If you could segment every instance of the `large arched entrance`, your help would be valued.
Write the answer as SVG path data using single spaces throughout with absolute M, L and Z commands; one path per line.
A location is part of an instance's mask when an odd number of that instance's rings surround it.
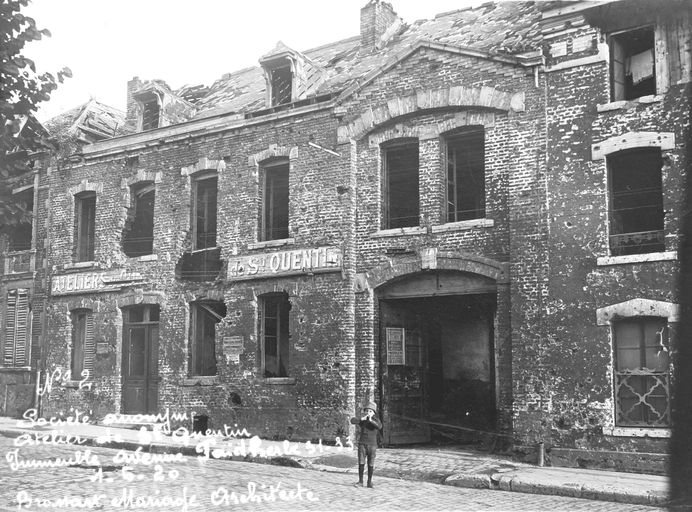
M 496 344 L 498 289 L 495 278 L 469 272 L 447 269 L 434 269 L 396 277 L 376 288 L 379 310 L 380 394 L 382 398 L 385 444 L 400 444 L 459 439 L 458 433 L 468 433 L 470 429 L 480 431 L 494 431 L 497 425 Z

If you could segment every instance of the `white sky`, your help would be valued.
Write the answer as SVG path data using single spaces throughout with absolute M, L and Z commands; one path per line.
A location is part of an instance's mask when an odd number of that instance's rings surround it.
M 93 96 L 105 104 L 125 110 L 126 82 L 136 75 L 144 80 L 157 78 L 165 80 L 173 89 L 189 83 L 210 85 L 223 74 L 258 64 L 258 58 L 273 49 L 279 39 L 292 48 L 302 51 L 359 34 L 360 10 L 369 0 L 195 0 L 191 1 L 171 0 L 32 0 L 31 4 L 20 12 L 35 19 L 39 29 L 47 28 L 53 36 L 27 45 L 23 54 L 36 62 L 38 71 L 55 73 L 66 66 L 72 70 L 73 78 L 67 80 L 52 94 L 50 103 L 43 103 L 37 117 L 44 120 L 86 102 Z M 426 18 L 433 18 L 436 14 L 483 3 L 483 0 L 389 0 L 397 14 L 407 23 Z

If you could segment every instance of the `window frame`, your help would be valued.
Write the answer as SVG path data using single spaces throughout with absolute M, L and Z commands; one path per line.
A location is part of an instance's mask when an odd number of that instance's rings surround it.
M 672 403 L 671 396 L 671 369 L 670 346 L 670 318 L 654 316 L 632 316 L 618 319 L 611 324 L 613 359 L 613 387 L 614 409 L 614 424 L 616 428 L 670 428 Z M 643 380 L 646 386 L 647 379 L 656 379 L 656 383 L 646 392 L 641 395 L 638 401 L 624 413 L 620 393 L 620 389 L 630 390 L 633 395 L 623 398 L 635 399 L 636 393 L 633 389 L 634 384 L 628 380 L 633 378 L 635 382 Z M 658 422 L 649 418 L 651 405 L 645 401 L 658 387 L 662 387 L 665 392 L 666 407 L 662 417 L 664 421 Z M 659 371 L 648 369 L 647 348 L 659 348 L 658 358 L 663 352 L 667 353 L 663 371 Z M 620 346 L 619 339 L 624 326 L 634 326 L 639 334 L 638 346 Z M 620 369 L 621 351 L 639 351 L 639 366 L 635 368 Z M 665 333 L 665 342 L 662 334 L 658 345 L 647 345 L 646 334 L 647 324 L 657 326 L 663 326 L 661 333 Z M 638 406 L 642 398 L 644 398 L 641 409 L 644 419 L 640 421 L 626 419 L 626 414 Z M 661 395 L 652 395 L 657 398 Z
M 290 202 L 291 198 L 290 189 L 290 160 L 283 158 L 262 163 L 261 202 L 260 212 L 261 218 L 261 226 L 260 241 L 284 240 L 290 238 Z M 285 225 L 276 226 L 279 215 L 275 215 L 277 208 L 276 191 L 275 183 L 278 181 L 280 176 L 282 183 L 285 182 L 285 193 L 281 194 L 282 214 L 285 214 Z M 276 235 L 273 233 L 280 230 Z
M 77 262 L 87 262 L 94 261 L 95 257 L 95 243 L 97 196 L 96 192 L 92 191 L 87 191 L 79 194 L 75 195 L 75 258 Z M 90 215 L 85 215 L 86 210 Z
M 661 94 L 658 83 L 660 82 L 659 73 L 664 72 L 665 68 L 660 62 L 656 50 L 656 40 L 658 28 L 655 23 L 646 23 L 636 26 L 611 32 L 607 36 L 607 41 L 610 57 L 610 95 L 611 101 L 632 101 L 644 96 L 650 95 Z M 653 55 L 653 91 L 647 91 L 643 94 L 636 95 L 632 94 L 632 89 L 636 84 L 627 84 L 626 65 L 626 59 L 632 56 L 627 54 L 627 50 L 621 41 L 627 34 L 650 29 L 653 34 L 653 43 L 650 48 Z M 621 52 L 625 53 L 621 56 L 616 55 Z M 619 77 L 622 77 L 622 81 L 618 81 Z M 618 88 L 619 83 L 621 90 Z
M 261 360 L 261 373 L 264 378 L 285 378 L 290 377 L 290 312 L 292 307 L 288 294 L 284 292 L 267 294 L 260 297 L 260 310 L 259 321 Z M 268 338 L 276 338 L 276 372 L 268 369 Z M 276 316 L 269 316 L 268 306 L 276 305 Z M 267 320 L 276 320 L 273 329 L 269 330 Z M 268 330 L 277 334 L 267 334 Z
M 34 204 L 34 194 L 35 190 L 33 185 L 19 189 L 12 192 L 17 202 L 26 204 L 25 209 L 32 214 L 30 222 L 23 222 L 13 226 L 9 226 L 8 234 L 9 238 L 7 248 L 7 253 L 31 251 L 34 247 L 33 234 L 33 221 L 35 213 Z
M 610 256 L 624 256 L 628 255 L 660 253 L 665 251 L 665 216 L 663 182 L 663 155 L 660 147 L 645 147 L 641 148 L 631 148 L 611 153 L 606 156 L 607 176 L 608 226 L 608 248 Z M 635 177 L 657 182 L 656 187 L 649 190 L 651 197 L 658 193 L 656 199 L 651 199 L 655 204 L 641 206 L 637 200 L 637 206 L 629 208 L 616 206 L 618 195 L 623 196 L 639 193 L 640 197 L 648 192 L 645 188 L 623 191 L 616 190 L 616 182 L 621 181 L 627 183 L 627 174 L 633 165 L 642 165 L 649 158 L 657 161 L 656 165 L 660 164 L 659 169 L 637 167 Z M 638 231 L 626 230 L 625 224 L 631 224 L 637 222 L 634 211 L 627 214 L 627 210 L 649 208 L 656 211 L 644 216 L 647 222 L 655 222 L 657 216 L 660 223 L 655 229 Z M 631 245 L 619 247 L 624 243 L 635 242 Z M 651 250 L 643 250 L 647 245 L 651 246 Z
M 272 107 L 289 104 L 293 101 L 294 79 L 293 71 L 290 62 L 286 63 L 286 64 L 274 67 L 269 70 L 270 82 L 270 98 Z M 288 89 L 282 92 L 280 85 L 281 85 L 281 79 L 287 85 Z
M 123 233 L 122 238 L 123 252 L 130 257 L 136 257 L 153 254 L 154 228 L 154 211 L 156 199 L 156 188 L 154 182 L 145 182 L 130 186 L 131 202 L 131 217 L 130 229 Z M 143 197 L 152 194 L 151 199 L 151 211 L 150 215 L 139 208 Z M 134 251 L 127 249 L 128 245 L 134 246 Z M 141 253 L 136 250 L 141 247 L 146 251 Z M 139 237 L 132 237 L 133 234 L 144 235 Z
M 217 376 L 219 363 L 216 355 L 217 349 L 217 325 L 226 317 L 226 307 L 224 301 L 203 300 L 190 302 L 190 332 L 189 374 L 190 378 Z M 205 364 L 208 353 L 213 359 L 210 365 Z M 210 338 L 206 337 L 210 326 L 214 336 Z M 208 339 L 211 343 L 211 348 L 203 346 Z M 198 365 L 201 370 L 198 372 Z M 200 359 L 200 349 L 202 357 Z
M 443 156 L 445 191 L 445 209 L 444 213 L 445 223 L 449 223 L 485 219 L 487 214 L 486 209 L 486 189 L 485 182 L 486 176 L 485 161 L 485 129 L 482 125 L 445 135 L 443 139 Z M 450 150 L 455 149 L 461 152 L 461 148 L 455 147 L 466 141 L 477 145 L 476 138 L 480 138 L 482 161 L 480 175 L 481 183 L 475 186 L 473 196 L 476 206 L 473 210 L 459 210 L 459 202 L 460 176 L 473 178 L 478 172 L 471 167 L 476 163 L 468 163 L 462 167 L 457 162 L 456 152 L 454 158 L 450 158 Z M 450 181 L 450 165 L 454 166 L 451 170 L 454 179 Z M 469 152 L 478 151 L 477 147 L 469 148 Z M 474 212 L 470 215 L 463 215 L 464 211 Z M 451 186 L 454 198 L 450 199 Z M 452 212 L 451 207 L 456 208 Z
M 83 371 L 88 370 L 87 378 L 93 377 L 95 357 L 94 324 L 93 311 L 89 309 L 76 309 L 71 311 L 72 330 L 71 361 L 71 379 L 76 381 L 84 378 Z
M 218 242 L 217 238 L 218 220 L 218 174 L 214 171 L 201 173 L 195 176 L 192 183 L 193 188 L 192 209 L 192 250 L 195 251 L 212 249 L 217 247 Z M 212 191 L 212 187 L 209 186 L 212 180 L 215 184 L 213 188 L 213 209 L 211 205 L 210 195 L 205 202 L 200 196 Z M 201 205 L 204 214 L 201 218 L 198 214 Z M 200 220 L 203 224 L 204 230 L 200 231 Z M 205 188 L 204 192 L 200 193 L 200 188 Z
M 155 129 L 160 127 L 161 123 L 161 104 L 160 106 L 158 95 L 154 94 L 142 96 L 139 100 L 142 107 L 141 122 L 141 131 L 146 131 Z
M 381 229 L 387 230 L 414 227 L 420 227 L 421 202 L 420 199 L 420 142 L 418 138 L 402 138 L 384 143 L 380 146 L 382 169 L 382 225 Z M 410 169 L 399 170 L 394 171 L 392 168 L 393 154 L 399 152 L 404 152 L 412 149 L 415 145 L 417 151 L 415 171 L 416 178 L 411 182 L 415 182 L 415 190 L 407 191 L 406 195 L 413 197 L 415 194 L 417 202 L 416 207 L 412 211 L 416 213 L 406 217 L 394 217 L 392 214 L 392 205 L 393 201 L 391 196 L 393 187 L 391 182 L 392 172 L 410 172 L 413 176 L 412 165 Z M 404 221 L 400 222 L 393 222 L 394 218 L 398 219 L 413 218 L 410 224 Z

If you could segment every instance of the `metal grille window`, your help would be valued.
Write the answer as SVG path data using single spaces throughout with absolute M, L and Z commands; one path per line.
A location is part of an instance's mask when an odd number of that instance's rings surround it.
M 608 157 L 610 200 L 610 245 L 611 255 L 615 256 L 665 251 L 664 234 L 664 216 L 662 186 L 662 160 L 660 148 L 651 148 L 618 152 Z
M 80 380 L 84 377 L 83 373 L 85 370 L 89 372 L 88 377 L 93 376 L 95 351 L 93 315 L 91 310 L 74 310 L 72 313 L 72 328 L 73 326 L 71 377 L 72 380 Z
M 420 209 L 419 190 L 419 145 L 417 140 L 394 143 L 383 148 L 384 192 L 383 196 L 384 216 L 384 229 L 389 229 L 418 226 Z
M 29 297 L 29 289 L 15 289 L 9 291 L 7 295 L 5 315 L 4 336 L 2 350 L 2 365 L 8 367 L 19 367 L 28 365 L 28 345 L 30 320 Z
M 287 293 L 274 295 L 269 295 L 262 298 L 261 327 L 263 373 L 265 377 L 289 377 L 289 312 L 291 308 Z
M 266 165 L 263 170 L 264 180 L 262 206 L 263 210 L 262 215 L 263 229 L 262 227 L 263 240 L 275 240 L 284 239 L 289 237 L 289 163 L 285 161 Z
M 95 192 L 85 192 L 75 197 L 75 201 L 76 213 L 75 217 L 76 223 L 76 256 L 78 262 L 94 261 L 95 239 L 95 225 L 96 203 L 96 196 Z
M 152 183 L 148 183 L 132 188 L 132 207 L 130 213 L 129 224 L 128 228 L 123 234 L 123 250 L 126 255 L 134 257 L 151 254 L 153 253 L 154 203 L 155 205 L 155 185 Z
M 190 370 L 191 376 L 213 376 L 217 374 L 216 348 L 216 326 L 226 315 L 226 308 L 224 303 L 219 301 L 206 301 L 191 304 L 191 351 Z
M 614 378 L 616 401 L 616 426 L 655 427 L 670 427 L 670 363 L 667 318 L 648 317 L 620 321 L 614 324 L 615 367 Z
M 217 221 L 217 192 L 218 180 L 216 174 L 207 174 L 196 177 L 194 184 L 194 200 L 193 209 L 194 223 L 193 250 L 201 250 L 216 247 Z
M 446 141 L 446 162 L 447 184 L 446 194 L 447 214 L 447 222 L 453 222 L 485 218 L 485 166 L 484 143 L 484 131 L 480 129 L 467 132 L 450 137 Z
M 271 71 L 271 84 L 272 106 L 275 106 L 290 103 L 292 99 L 292 80 L 293 78 L 290 66 L 286 66 L 275 69 Z

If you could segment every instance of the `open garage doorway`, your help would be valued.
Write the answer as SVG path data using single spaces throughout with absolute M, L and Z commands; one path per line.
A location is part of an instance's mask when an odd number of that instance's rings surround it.
M 469 429 L 492 433 L 496 428 L 495 322 L 496 310 L 496 293 L 483 293 L 393 298 L 385 290 L 380 296 L 379 306 L 381 350 L 381 378 L 385 443 L 390 445 L 433 441 L 466 443 L 478 438 Z

